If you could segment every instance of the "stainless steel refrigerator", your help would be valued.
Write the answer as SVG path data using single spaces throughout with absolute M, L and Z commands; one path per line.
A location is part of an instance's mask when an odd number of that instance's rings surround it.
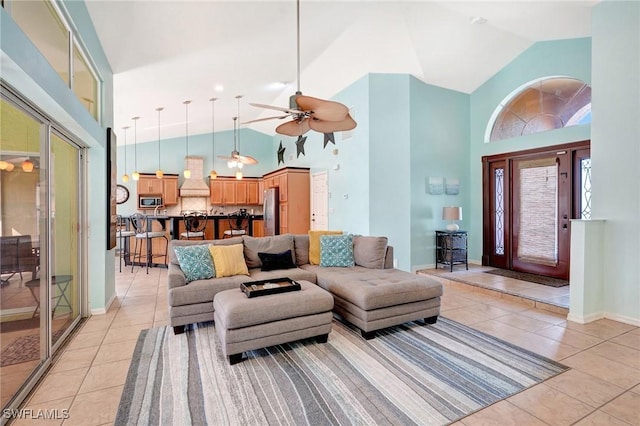
M 271 188 L 264 190 L 263 205 L 264 231 L 265 236 L 279 235 L 279 192 L 278 188 Z

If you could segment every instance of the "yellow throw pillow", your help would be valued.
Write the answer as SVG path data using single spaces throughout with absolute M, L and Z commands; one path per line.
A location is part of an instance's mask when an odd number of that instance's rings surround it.
M 320 236 L 325 235 L 341 235 L 344 233 L 342 231 L 320 230 L 311 230 L 308 232 L 309 236 L 309 263 L 315 265 L 320 265 Z
M 215 267 L 216 278 L 238 275 L 250 275 L 244 258 L 244 248 L 243 244 L 236 244 L 227 246 L 219 245 L 210 245 L 209 248 Z

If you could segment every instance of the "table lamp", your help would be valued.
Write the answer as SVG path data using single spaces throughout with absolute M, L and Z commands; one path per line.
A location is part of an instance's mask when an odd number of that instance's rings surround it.
M 443 207 L 442 215 L 442 219 L 450 221 L 450 222 L 446 227 L 446 231 L 459 231 L 459 226 L 454 221 L 462 220 L 462 207 Z

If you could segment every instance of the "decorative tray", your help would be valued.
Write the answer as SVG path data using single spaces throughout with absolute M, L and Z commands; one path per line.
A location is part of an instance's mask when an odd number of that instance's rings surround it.
M 260 296 L 301 290 L 301 287 L 299 283 L 289 278 L 283 277 L 284 278 L 279 278 L 241 283 L 241 289 L 246 295 L 249 298 Z

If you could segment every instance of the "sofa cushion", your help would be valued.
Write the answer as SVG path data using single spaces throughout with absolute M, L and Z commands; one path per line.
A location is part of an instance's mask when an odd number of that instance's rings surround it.
M 262 271 L 268 271 L 282 269 L 288 269 L 295 268 L 296 266 L 292 259 L 291 250 L 287 250 L 281 253 L 265 253 L 259 252 L 258 254 L 262 264 Z
M 309 263 L 315 265 L 320 265 L 320 237 L 323 235 L 340 235 L 344 232 L 341 231 L 323 230 L 311 230 L 308 232 L 309 238 Z
M 215 276 L 215 272 L 210 252 L 209 251 L 209 246 L 200 244 L 201 245 L 182 246 L 178 246 L 174 248 L 176 256 L 179 262 L 181 268 L 185 275 L 187 284 L 188 283 L 195 280 L 211 278 Z
M 320 238 L 320 266 L 327 267 L 354 267 L 353 244 L 353 235 L 349 234 L 344 235 L 322 235 Z
M 317 277 L 317 284 L 337 297 L 348 301 L 364 310 L 378 309 L 401 304 L 421 301 L 442 296 L 443 288 L 441 283 L 427 276 L 394 269 L 370 269 L 358 266 L 351 268 L 332 267 L 328 268 L 312 265 L 305 265 L 300 267 L 311 272 L 315 272 Z
M 355 264 L 361 266 L 372 269 L 383 269 L 385 264 L 385 259 L 388 241 L 387 237 L 355 236 L 353 242 L 353 252 Z
M 238 275 L 249 275 L 248 269 L 244 257 L 243 252 L 244 248 L 243 244 L 230 245 L 232 246 L 210 245 L 209 248 L 213 261 L 216 274 L 216 278 Z
M 300 266 L 309 263 L 309 234 L 294 234 L 295 259 L 296 265 Z
M 263 271 L 258 268 L 255 269 L 250 269 L 250 275 L 249 279 L 244 281 L 251 281 L 268 280 L 282 278 L 289 278 L 296 281 L 304 280 L 309 281 L 315 284 L 316 282 L 316 273 L 299 268 L 295 268 L 284 270 Z
M 233 237 L 233 238 L 214 240 L 183 240 L 173 239 L 169 241 L 169 248 L 168 252 L 169 258 L 169 262 L 167 263 L 172 263 L 179 266 L 179 262 L 175 254 L 174 247 L 185 246 L 201 245 L 205 244 L 210 245 L 229 245 L 242 244 L 242 237 Z
M 246 259 L 247 268 L 259 268 L 263 265 L 258 254 L 259 252 L 266 253 L 281 253 L 287 250 L 291 250 L 292 262 L 295 262 L 294 253 L 295 252 L 294 245 L 293 236 L 289 234 L 274 236 L 257 238 L 248 236 L 243 237 L 244 249 L 244 255 Z

